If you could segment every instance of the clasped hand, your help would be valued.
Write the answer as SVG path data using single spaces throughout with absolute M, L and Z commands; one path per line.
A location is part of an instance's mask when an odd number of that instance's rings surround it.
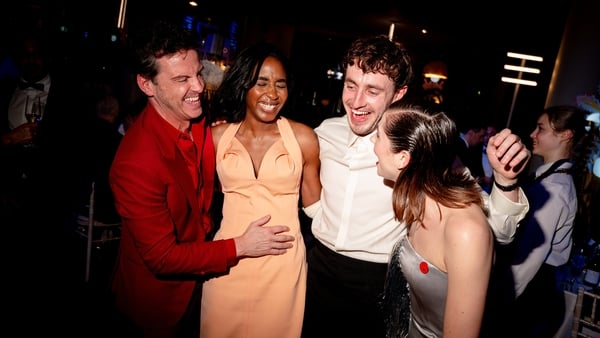
M 486 150 L 490 164 L 493 169 L 495 178 L 500 184 L 507 185 L 515 183 L 519 175 L 524 169 L 532 154 L 521 141 L 520 137 L 512 133 L 510 129 L 506 128 L 490 138 Z

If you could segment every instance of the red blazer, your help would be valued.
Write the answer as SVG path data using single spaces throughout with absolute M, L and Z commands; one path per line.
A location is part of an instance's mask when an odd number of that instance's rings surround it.
M 215 155 L 210 128 L 204 126 L 204 119 L 192 125 L 192 133 L 199 152 L 201 167 L 202 185 L 197 194 L 193 186 L 192 179 L 176 143 L 178 131 L 164 120 L 149 103 L 121 141 L 110 170 L 110 182 L 118 211 L 122 219 L 122 235 L 113 284 L 117 307 L 139 325 L 145 327 L 164 327 L 174 325 L 182 316 L 189 302 L 196 282 L 202 274 L 225 271 L 236 262 L 234 240 L 206 241 L 206 236 L 212 225 L 209 210 L 214 187 L 215 165 Z

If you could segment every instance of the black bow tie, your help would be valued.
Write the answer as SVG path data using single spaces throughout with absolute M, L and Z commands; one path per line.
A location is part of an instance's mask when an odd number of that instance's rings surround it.
M 32 82 L 19 81 L 18 86 L 21 90 L 28 88 L 32 88 L 37 90 L 42 91 L 44 90 L 44 84 L 40 83 Z

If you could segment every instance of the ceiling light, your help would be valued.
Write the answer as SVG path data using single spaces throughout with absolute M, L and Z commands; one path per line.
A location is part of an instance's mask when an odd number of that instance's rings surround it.
M 501 78 L 502 82 L 512 83 L 525 85 L 530 86 L 537 86 L 537 82 L 535 81 L 526 80 L 514 78 L 507 77 L 503 77 Z
M 504 69 L 509 70 L 523 72 L 531 73 L 536 74 L 540 74 L 540 70 L 536 68 L 524 67 L 520 66 L 508 65 L 504 64 Z
M 507 52 L 507 56 L 512 58 L 516 58 L 521 59 L 535 61 L 540 62 L 544 61 L 542 57 L 524 54 L 511 52 Z

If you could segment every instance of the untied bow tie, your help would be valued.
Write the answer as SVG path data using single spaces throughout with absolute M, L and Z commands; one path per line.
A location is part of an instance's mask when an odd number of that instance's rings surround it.
M 31 82 L 19 81 L 18 85 L 19 89 L 23 90 L 24 89 L 31 88 L 41 91 L 45 90 L 44 89 L 44 84 L 42 83 Z

